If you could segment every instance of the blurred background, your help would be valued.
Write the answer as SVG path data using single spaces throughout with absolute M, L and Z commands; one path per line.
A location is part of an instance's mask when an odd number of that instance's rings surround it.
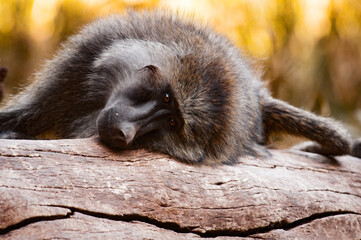
M 243 49 L 246 55 L 253 59 L 255 68 L 263 70 L 263 77 L 274 96 L 295 105 L 325 116 L 331 116 L 345 123 L 354 137 L 361 136 L 361 1 L 357 0 L 194 0 L 83 0 L 76 1 L 67 0 L 0 0 L 0 66 L 6 66 L 10 69 L 5 84 L 5 100 L 10 94 L 14 94 L 31 81 L 33 73 L 40 68 L 43 62 L 52 56 L 61 43 L 70 35 L 76 33 L 81 26 L 98 17 L 116 13 L 123 13 L 128 7 L 139 10 L 161 7 L 191 14 L 197 20 L 209 24 L 217 31 L 229 37 L 233 43 Z M 290 144 L 293 140 L 286 139 L 285 145 Z

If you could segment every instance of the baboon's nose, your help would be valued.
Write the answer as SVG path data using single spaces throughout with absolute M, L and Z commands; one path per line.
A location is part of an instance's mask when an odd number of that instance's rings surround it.
M 132 124 L 122 124 L 118 127 L 114 127 L 114 128 L 112 132 L 112 136 L 113 142 L 117 142 L 121 143 L 125 145 L 129 145 L 134 139 L 136 134 L 136 129 L 134 125 Z

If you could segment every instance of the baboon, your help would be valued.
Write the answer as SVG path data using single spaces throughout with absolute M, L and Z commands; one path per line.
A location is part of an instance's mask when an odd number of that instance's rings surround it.
M 334 121 L 291 106 L 286 103 L 271 97 L 264 85 L 237 48 L 224 37 L 214 32 L 207 26 L 200 25 L 175 14 L 160 11 L 136 13 L 131 11 L 122 16 L 112 16 L 95 21 L 66 41 L 53 59 L 47 62 L 32 84 L 10 101 L 0 113 L 0 138 L 13 138 L 82 138 L 99 135 L 101 141 L 114 148 L 127 149 L 144 148 L 165 153 L 182 161 L 195 164 L 204 164 L 235 163 L 239 156 L 247 155 L 258 156 L 267 156 L 268 152 L 264 146 L 270 133 L 281 132 L 304 136 L 316 142 L 304 147 L 304 150 L 327 155 L 341 155 L 351 153 L 351 141 L 348 133 L 343 127 Z

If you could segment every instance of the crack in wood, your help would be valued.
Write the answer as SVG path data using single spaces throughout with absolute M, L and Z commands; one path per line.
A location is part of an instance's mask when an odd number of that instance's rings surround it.
M 63 219 L 70 218 L 74 213 L 75 212 L 71 211 L 64 215 L 40 216 L 38 216 L 25 219 L 15 224 L 8 226 L 5 228 L 0 228 L 0 235 L 4 235 L 10 232 L 24 227 L 30 224 L 38 222 L 46 221 L 50 221 Z
M 60 205 L 45 205 L 49 207 L 56 207 L 68 209 L 71 211 L 65 215 L 43 216 L 34 217 L 26 219 L 16 224 L 9 226 L 4 229 L 0 229 L 0 235 L 4 235 L 14 230 L 19 229 L 33 223 L 43 221 L 49 221 L 69 218 L 77 212 L 86 215 L 94 217 L 117 221 L 130 222 L 136 221 L 146 223 L 160 228 L 178 233 L 192 233 L 204 238 L 217 237 L 251 237 L 256 234 L 267 233 L 273 230 L 279 229 L 288 230 L 304 225 L 316 220 L 339 215 L 352 214 L 357 215 L 361 215 L 360 213 L 348 211 L 334 211 L 318 213 L 297 220 L 292 222 L 288 222 L 285 220 L 277 222 L 273 222 L 266 226 L 245 230 L 224 229 L 203 231 L 199 230 L 199 226 L 193 226 L 183 227 L 174 222 L 164 222 L 150 217 L 137 214 L 133 214 L 115 215 L 104 213 L 91 211 L 75 207 Z
M 0 153 L 0 157 L 16 157 L 33 158 L 37 158 L 46 157 L 46 154 L 55 154 L 71 156 L 76 157 L 82 157 L 92 159 L 97 159 L 117 161 L 117 157 L 114 153 L 120 156 L 124 157 L 121 150 L 113 150 L 109 149 L 113 154 L 104 154 L 94 155 L 74 152 L 69 150 L 62 150 L 44 149 L 36 148 L 32 149 L 22 148 L 13 148 L 9 147 L 8 150 L 21 151 L 28 152 L 32 152 L 32 154 L 2 153 Z M 131 159 L 122 159 L 122 162 L 128 162 L 132 163 L 139 162 L 145 162 L 144 157 L 148 157 L 146 162 L 157 160 L 164 158 L 168 159 L 170 157 L 160 153 L 154 157 L 149 157 L 143 154 L 142 157 L 131 156 Z M 39 154 L 33 154 L 34 151 L 39 152 Z M 145 153 L 151 155 L 150 151 Z M 132 151 L 131 149 L 127 151 Z
M 34 151 L 47 153 L 60 154 L 64 155 L 77 156 L 89 158 L 104 159 L 108 158 L 111 156 L 109 155 L 98 155 L 82 154 L 69 151 L 58 151 L 50 149 L 34 149 L 29 151 Z
M 0 228 L 0 235 L 4 235 L 10 232 L 24 227 L 33 223 L 45 221 L 50 221 L 70 218 L 72 216 L 77 212 L 86 215 L 94 217 L 117 221 L 130 222 L 136 221 L 146 223 L 160 228 L 178 233 L 192 233 L 204 238 L 215 237 L 254 237 L 251 235 L 266 233 L 278 229 L 289 230 L 309 223 L 315 220 L 321 219 L 329 217 L 348 214 L 361 215 L 360 213 L 349 211 L 334 211 L 318 213 L 297 220 L 292 222 L 282 221 L 269 223 L 267 226 L 250 229 L 244 231 L 240 230 L 228 229 L 210 230 L 206 231 L 198 230 L 200 226 L 193 226 L 183 227 L 174 222 L 164 222 L 150 217 L 137 214 L 133 214 L 115 215 L 104 213 L 91 211 L 75 207 L 60 205 L 44 205 L 50 207 L 55 207 L 64 208 L 71 211 L 64 215 L 42 216 L 38 216 L 25 219 L 20 222 L 5 228 Z
M 316 213 L 304 218 L 286 224 L 285 226 L 279 228 L 285 230 L 289 230 L 294 228 L 311 222 L 315 220 L 329 217 L 334 216 L 341 215 L 352 214 L 361 216 L 361 214 L 359 213 L 354 212 L 350 211 L 330 211 L 328 212 Z
M 200 226 L 195 226 L 183 227 L 178 224 L 179 223 L 171 222 L 163 222 L 156 219 L 138 214 L 134 214 L 114 215 L 100 212 L 96 212 L 69 206 L 59 205 L 47 205 L 45 206 L 52 207 L 56 207 L 65 208 L 71 210 L 71 212 L 76 213 L 74 212 L 82 213 L 82 214 L 94 217 L 117 221 L 130 222 L 136 221 L 145 223 L 164 229 L 173 231 L 179 233 L 194 233 L 199 234 L 197 233 L 192 230 Z
M 359 198 L 361 198 L 361 196 L 359 195 L 348 192 L 334 191 L 336 190 L 326 189 L 308 189 L 310 190 L 302 191 L 297 191 L 300 192 L 329 192 L 339 194 L 341 194 L 353 196 Z
M 273 169 L 278 168 L 284 168 L 291 171 L 305 171 L 303 170 L 320 173 L 324 173 L 328 174 L 331 172 L 342 173 L 353 174 L 358 176 L 359 174 L 359 172 L 352 171 L 348 169 L 349 170 L 337 169 L 333 169 L 329 168 L 325 169 L 321 168 L 312 168 L 304 166 L 300 166 L 298 167 L 294 166 L 282 165 L 273 164 L 269 165 L 261 165 L 246 163 L 243 162 L 239 163 L 245 166 L 261 168 Z
M 66 155 L 75 156 L 85 157 L 94 158 L 108 158 L 111 156 L 109 155 L 96 155 L 84 154 L 68 151 L 63 151 L 48 149 L 44 149 L 36 148 L 32 149 L 13 147 L 9 147 L 6 149 L 11 150 L 20 151 L 31 152 L 33 153 L 34 151 L 42 153 L 49 153 Z M 14 153 L 12 154 L 8 154 L 0 153 L 0 156 L 9 157 L 23 157 L 32 158 L 36 157 L 40 157 L 44 156 L 40 154 L 35 155 L 31 155 L 23 154 L 22 155 Z
M 19 157 L 28 158 L 38 158 L 42 156 L 39 154 L 34 154 L 30 155 L 24 154 L 15 154 L 17 153 L 12 154 L 8 154 L 0 153 L 0 157 L 7 157 L 12 158 L 16 157 L 19 158 L 17 157 L 21 158 Z

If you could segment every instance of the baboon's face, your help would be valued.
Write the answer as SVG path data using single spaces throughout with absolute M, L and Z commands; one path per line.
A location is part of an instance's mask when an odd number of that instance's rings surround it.
M 111 95 L 106 106 L 100 113 L 97 120 L 97 127 L 101 140 L 112 147 L 128 149 L 145 146 L 150 141 L 159 141 L 167 134 L 174 134 L 180 131 L 184 123 L 183 119 L 179 110 L 179 105 L 169 84 L 165 82 L 160 81 L 157 67 L 150 65 L 141 69 L 132 76 L 132 80 L 122 84 L 122 86 Z

